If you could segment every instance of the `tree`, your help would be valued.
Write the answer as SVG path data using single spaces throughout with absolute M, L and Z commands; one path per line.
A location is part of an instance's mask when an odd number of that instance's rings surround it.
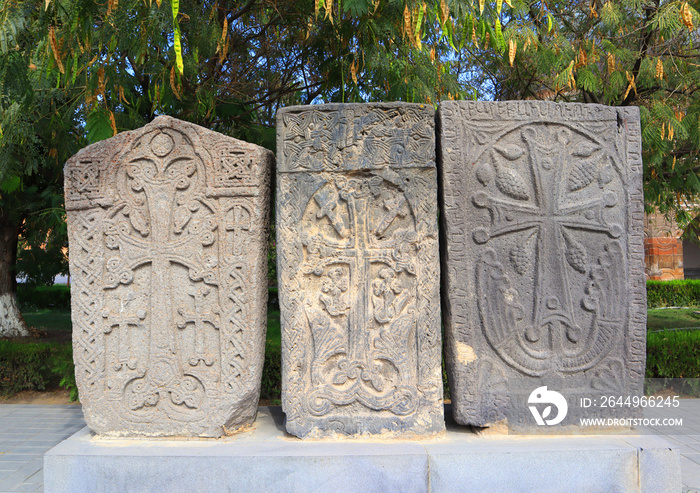
M 501 1 L 486 5 L 482 0 L 458 20 L 462 27 L 464 48 L 457 56 L 460 60 L 479 68 L 463 74 L 462 80 L 479 88 L 479 96 L 500 100 L 528 98 L 605 104 L 615 106 L 640 106 L 643 143 L 645 198 L 648 207 L 675 214 L 680 224 L 687 224 L 691 217 L 684 205 L 695 203 L 700 192 L 700 41 L 697 2 L 648 0 L 580 1 L 568 2 L 512 1 L 512 8 Z
M 42 234 L 37 228 L 43 227 L 45 232 L 60 225 L 62 202 L 62 163 L 77 149 L 78 139 L 74 131 L 76 124 L 74 119 L 75 111 L 66 99 L 65 93 L 48 85 L 45 72 L 39 69 L 32 57 L 38 40 L 36 30 L 40 9 L 28 2 L 4 2 L 0 8 L 0 337 L 27 336 L 29 332 L 16 304 L 16 264 L 18 239 L 22 230 L 32 222 L 32 234 Z M 37 213 L 59 221 L 31 221 Z
M 278 106 L 326 101 L 396 100 L 427 102 L 438 101 L 442 94 L 459 94 L 460 86 L 444 60 L 450 49 L 440 29 L 448 13 L 439 6 L 404 1 L 350 0 L 333 4 L 332 0 L 264 0 L 181 1 L 176 4 L 138 0 L 98 2 L 90 0 L 46 1 L 44 40 L 36 52 L 44 54 L 57 85 L 81 93 L 90 143 L 142 125 L 158 114 L 167 114 L 274 148 L 274 115 Z
M 42 37 L 35 51 L 47 68 L 51 82 L 85 103 L 78 109 L 86 123 L 86 137 L 92 143 L 146 123 L 159 114 L 167 114 L 274 149 L 275 145 L 275 114 L 278 106 L 333 101 L 400 100 L 430 103 L 445 95 L 464 92 L 451 69 L 449 39 L 441 32 L 449 15 L 445 1 L 431 6 L 403 1 L 353 0 L 334 3 L 330 0 L 261 0 L 183 1 L 179 3 L 134 1 L 48 0 L 42 18 Z

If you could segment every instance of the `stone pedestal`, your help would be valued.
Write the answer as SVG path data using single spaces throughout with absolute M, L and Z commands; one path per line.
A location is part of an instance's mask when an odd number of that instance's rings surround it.
M 677 492 L 681 490 L 680 452 L 656 436 L 555 436 L 479 437 L 467 429 L 449 425 L 446 434 L 423 440 L 299 440 L 284 432 L 283 416 L 279 408 L 261 408 L 253 429 L 230 438 L 201 440 L 143 439 L 111 439 L 95 437 L 85 428 L 46 453 L 44 461 L 45 491 L 50 493 L 107 492 L 149 492 L 237 491 L 299 492 L 314 491 L 351 492 L 540 491 L 584 491 Z

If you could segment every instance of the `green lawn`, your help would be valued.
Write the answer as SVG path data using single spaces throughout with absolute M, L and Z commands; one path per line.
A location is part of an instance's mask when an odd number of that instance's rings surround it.
M 648 309 L 647 329 L 653 331 L 674 328 L 700 327 L 700 308 L 695 309 Z M 70 310 L 53 310 L 45 309 L 43 310 L 22 313 L 28 325 L 49 333 L 64 332 L 69 332 L 71 328 Z M 269 307 L 268 314 L 267 345 L 279 347 L 281 339 L 280 318 L 280 313 L 278 308 Z
M 647 329 L 651 331 L 655 331 L 674 328 L 679 328 L 700 327 L 700 308 L 693 309 L 648 309 Z
M 28 324 L 48 334 L 48 340 L 0 341 L 0 371 L 0 395 L 12 394 L 24 389 L 35 389 L 40 390 L 57 385 L 59 378 L 62 386 L 72 389 L 72 395 L 76 395 L 70 340 L 71 323 L 69 310 L 46 309 L 23 313 Z M 647 347 L 647 376 L 651 378 L 700 378 L 700 331 L 682 331 L 658 332 L 649 335 Z M 268 323 L 265 360 L 262 378 L 261 398 L 268 404 L 275 405 L 279 403 L 280 392 L 281 354 L 280 313 L 278 306 L 268 306 Z M 694 309 L 648 309 L 648 330 L 653 331 L 700 326 L 700 308 Z M 13 384 L 3 386 L 3 382 Z
M 50 332 L 71 331 L 71 315 L 69 310 L 56 310 L 44 309 L 36 311 L 23 313 L 24 318 L 28 326 L 45 331 Z
M 280 317 L 280 313 L 279 309 L 268 307 L 268 315 L 267 338 L 267 342 L 266 346 L 275 346 L 279 348 L 281 345 L 281 334 Z

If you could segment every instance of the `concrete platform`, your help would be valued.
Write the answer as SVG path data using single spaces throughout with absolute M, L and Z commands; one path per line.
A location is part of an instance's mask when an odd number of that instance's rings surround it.
M 353 492 L 562 491 L 680 492 L 681 488 L 680 454 L 678 449 L 659 437 L 650 435 L 512 437 L 481 437 L 464 428 L 449 425 L 445 435 L 418 441 L 396 440 L 344 440 L 302 441 L 284 433 L 283 416 L 279 408 L 261 408 L 254 430 L 233 437 L 215 440 L 169 440 L 105 439 L 93 437 L 86 427 L 52 449 L 44 456 L 44 483 L 46 492 L 212 492 L 216 491 L 245 492 Z

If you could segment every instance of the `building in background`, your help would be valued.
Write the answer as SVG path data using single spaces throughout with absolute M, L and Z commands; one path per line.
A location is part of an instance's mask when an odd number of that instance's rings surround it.
M 691 241 L 682 229 L 680 229 L 674 220 L 670 219 L 659 213 L 646 214 L 645 221 L 645 263 L 647 279 L 655 280 L 700 279 L 700 247 L 697 240 Z

